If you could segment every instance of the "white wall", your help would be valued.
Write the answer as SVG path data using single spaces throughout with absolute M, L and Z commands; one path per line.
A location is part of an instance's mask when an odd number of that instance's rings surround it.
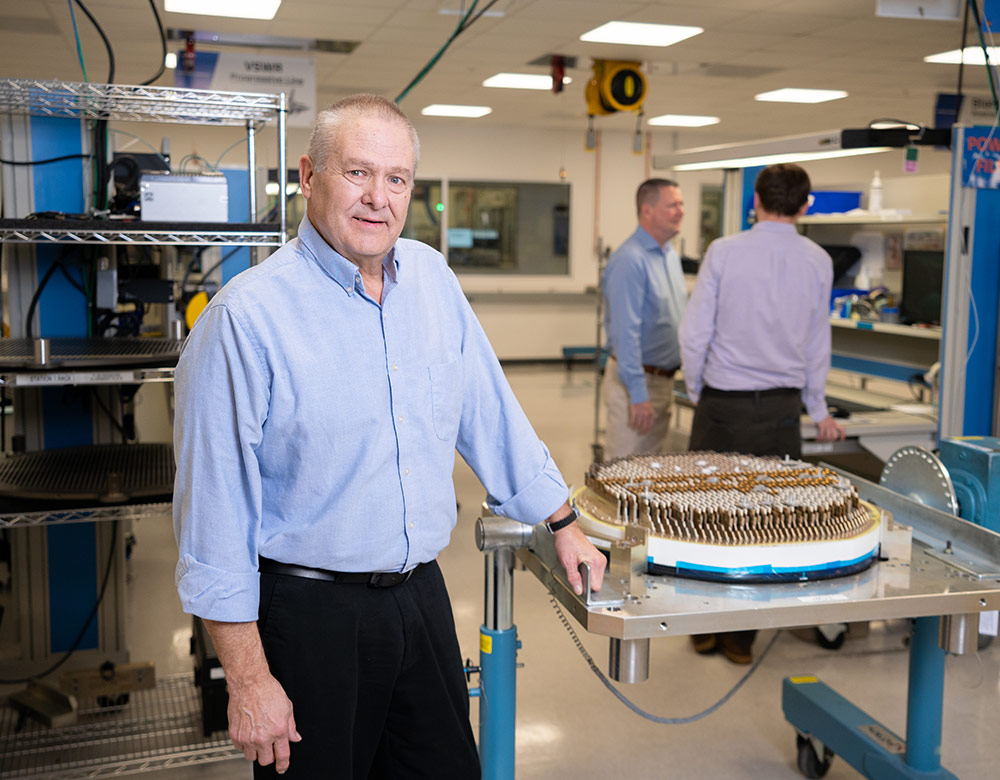
M 636 223 L 634 196 L 636 187 L 647 176 L 647 154 L 632 153 L 632 132 L 602 129 L 599 153 L 584 151 L 585 120 L 582 116 L 578 131 L 507 128 L 477 128 L 474 120 L 444 120 L 424 118 L 416 122 L 422 148 L 419 177 L 477 180 L 565 183 L 571 184 L 569 276 L 459 275 L 501 359 L 559 357 L 563 345 L 580 346 L 593 344 L 596 334 L 592 297 L 546 299 L 552 293 L 581 293 L 597 284 L 596 238 L 615 249 L 631 233 Z M 804 163 L 816 189 L 867 190 L 875 168 L 883 178 L 884 208 L 908 208 L 914 213 L 926 214 L 948 209 L 950 154 L 921 148 L 918 174 L 902 173 L 902 150 L 859 157 Z M 193 151 L 213 161 L 241 135 L 237 128 L 135 125 L 117 125 L 160 146 L 160 134 L 169 134 L 174 161 Z M 698 256 L 700 196 L 702 184 L 722 184 L 721 171 L 678 173 L 652 169 L 648 174 L 677 179 L 683 191 L 687 216 L 675 246 L 690 256 Z M 276 167 L 275 132 L 268 128 L 258 135 L 258 165 Z M 287 160 L 294 168 L 308 137 L 304 130 L 289 131 Z M 669 151 L 669 134 L 652 134 L 651 154 Z M 236 166 L 247 159 L 244 146 L 229 151 L 222 164 Z M 534 293 L 535 300 L 519 295 L 507 303 L 490 293 Z M 134 141 L 118 135 L 118 146 Z

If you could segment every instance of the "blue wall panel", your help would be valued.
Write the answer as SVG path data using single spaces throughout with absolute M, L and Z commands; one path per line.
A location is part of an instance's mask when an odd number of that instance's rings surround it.
M 58 653 L 69 649 L 89 615 L 96 597 L 97 570 L 96 559 L 96 528 L 91 524 L 48 527 L 47 532 L 50 652 Z M 42 391 L 43 448 L 92 444 L 92 418 L 79 400 L 79 391 L 71 388 L 47 388 Z M 83 172 L 88 160 L 80 159 L 35 166 L 33 170 L 34 212 L 57 211 L 82 214 L 87 204 Z M 87 335 L 87 309 L 85 297 L 57 270 L 51 276 L 38 302 L 40 330 L 35 336 L 70 337 Z M 82 153 L 82 126 L 80 120 L 32 117 L 31 122 L 31 144 L 33 159 L 40 159 Z M 81 257 L 80 249 L 37 246 L 36 251 L 39 284 L 53 264 L 61 259 L 68 264 Z M 98 625 L 95 619 L 78 647 L 88 649 L 98 647 Z M 68 265 L 67 272 L 80 282 L 83 266 Z

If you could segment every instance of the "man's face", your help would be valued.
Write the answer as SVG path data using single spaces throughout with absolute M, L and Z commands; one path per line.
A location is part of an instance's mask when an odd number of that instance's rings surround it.
M 338 130 L 324 168 L 317 173 L 307 155 L 300 159 L 300 181 L 303 194 L 307 200 L 307 214 L 312 224 L 333 249 L 359 266 L 379 265 L 392 248 L 403 229 L 413 185 L 415 163 L 413 146 L 409 132 L 401 121 L 375 116 L 345 116 Z
M 684 214 L 684 203 L 679 187 L 666 186 L 660 188 L 658 202 L 654 205 L 644 205 L 640 223 L 661 245 L 673 238 L 680 230 Z

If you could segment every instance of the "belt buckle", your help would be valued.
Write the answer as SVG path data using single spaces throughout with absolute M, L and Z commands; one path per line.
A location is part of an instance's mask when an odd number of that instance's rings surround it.
M 404 573 L 396 572 L 378 572 L 372 574 L 367 584 L 371 588 L 388 588 L 406 582 L 412 575 L 414 568 Z

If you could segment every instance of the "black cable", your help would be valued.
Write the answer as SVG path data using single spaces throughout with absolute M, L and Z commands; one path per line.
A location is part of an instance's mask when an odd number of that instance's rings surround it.
M 113 567 L 114 557 L 116 550 L 119 521 L 113 520 L 112 537 L 105 571 L 98 596 L 83 626 L 71 646 L 61 658 L 46 670 L 27 677 L 15 679 L 0 679 L 0 684 L 23 684 L 49 675 L 60 667 L 74 654 L 94 619 L 100 606 L 104 599 L 111 571 Z
M 956 92 L 956 105 L 955 110 L 957 119 L 959 109 L 962 98 L 962 93 L 964 66 L 965 63 L 964 58 L 965 49 L 967 44 L 968 20 L 969 16 L 969 2 L 964 3 L 963 24 L 960 53 L 961 51 Z
M 28 309 L 25 322 L 25 332 L 28 339 L 33 339 L 33 318 L 42 293 L 56 270 L 65 268 L 61 257 L 53 261 L 42 278 L 32 297 Z M 78 285 L 74 284 L 81 293 L 87 298 L 86 292 Z M 72 284 L 74 280 L 70 280 Z
M 103 412 L 121 436 L 123 445 L 128 443 L 126 434 L 122 425 L 112 412 L 103 402 L 100 397 L 98 388 L 90 386 L 91 395 L 99 409 Z
M 162 75 L 165 69 L 165 62 L 167 51 L 167 42 L 164 28 L 154 0 L 149 0 L 149 4 L 155 18 L 160 35 L 162 50 L 162 54 L 159 67 L 155 75 L 146 81 L 142 82 L 141 86 L 150 85 Z
M 971 5 L 974 16 L 981 48 L 982 48 L 995 112 L 1000 112 L 1000 99 L 998 99 L 997 88 L 992 69 L 990 65 L 989 52 L 984 39 L 982 27 L 982 20 L 977 0 L 968 0 L 968 4 Z
M 108 55 L 109 61 L 109 72 L 107 81 L 108 85 L 114 82 L 115 68 L 115 59 L 113 50 L 110 42 L 103 29 L 91 12 L 87 9 L 82 0 L 74 0 L 79 8 L 81 9 L 90 21 L 102 39 Z
M 209 276 L 238 251 L 241 247 L 236 247 L 227 253 L 207 270 L 202 272 L 202 278 L 203 280 Z
M 61 264 L 59 261 L 54 261 L 47 270 L 34 293 L 28 308 L 25 324 L 25 331 L 28 339 L 33 339 L 33 316 L 41 295 L 45 287 L 52 276 Z
M 88 158 L 92 157 L 92 154 L 70 154 L 42 160 L 30 161 L 17 161 L 4 159 L 0 158 L 0 163 L 15 166 L 29 166 L 40 165 L 73 159 Z

